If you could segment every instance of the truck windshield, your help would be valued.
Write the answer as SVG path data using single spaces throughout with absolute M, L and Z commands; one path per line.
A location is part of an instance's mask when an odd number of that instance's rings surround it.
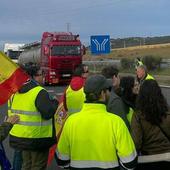
M 54 56 L 62 55 L 65 56 L 72 55 L 76 55 L 77 56 L 81 54 L 80 46 L 66 46 L 62 45 L 64 46 L 53 46 L 51 49 L 51 55 Z
M 12 59 L 18 59 L 19 55 L 20 55 L 21 51 L 15 51 L 9 50 L 7 53 L 8 56 Z

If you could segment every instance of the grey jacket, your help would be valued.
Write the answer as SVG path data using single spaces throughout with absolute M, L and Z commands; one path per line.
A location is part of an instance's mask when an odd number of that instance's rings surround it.
M 112 88 L 109 100 L 107 106 L 107 111 L 115 114 L 121 117 L 124 121 L 129 130 L 130 130 L 130 125 L 126 116 L 126 111 L 127 113 L 126 109 L 127 110 L 125 105 L 121 98 L 122 97 L 120 97 L 115 93 L 113 88 Z

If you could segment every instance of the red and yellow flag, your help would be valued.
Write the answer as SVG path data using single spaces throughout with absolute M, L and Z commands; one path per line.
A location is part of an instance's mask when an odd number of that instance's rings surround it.
M 9 99 L 12 94 L 19 90 L 19 88 L 25 83 L 27 79 L 28 81 L 29 76 L 16 64 L 4 54 L 5 53 L 0 52 L 0 105 L 6 103 L 8 99 Z

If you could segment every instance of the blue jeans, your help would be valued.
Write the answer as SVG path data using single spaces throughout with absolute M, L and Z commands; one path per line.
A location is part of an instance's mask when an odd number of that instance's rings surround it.
M 18 150 L 14 150 L 13 163 L 13 169 L 16 170 L 21 170 L 22 166 L 23 159 L 22 158 L 22 151 Z

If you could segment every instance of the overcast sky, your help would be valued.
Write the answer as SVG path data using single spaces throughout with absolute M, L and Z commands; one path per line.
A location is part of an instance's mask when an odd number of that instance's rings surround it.
M 68 29 L 72 32 L 80 35 L 80 37 L 85 44 L 90 44 L 90 35 L 110 35 L 111 38 L 120 38 L 134 36 L 140 36 L 144 37 L 149 36 L 159 36 L 170 35 L 170 0 L 0 0 L 0 47 L 1 49 L 4 43 L 27 43 L 36 41 L 41 39 L 42 33 L 46 31 L 67 31 Z

